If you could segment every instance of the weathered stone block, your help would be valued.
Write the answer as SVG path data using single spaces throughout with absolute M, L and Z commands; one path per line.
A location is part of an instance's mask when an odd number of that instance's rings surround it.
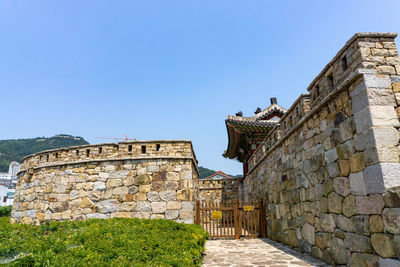
M 348 262 L 348 253 L 343 240 L 335 237 L 334 237 L 330 239 L 329 243 L 329 247 L 332 253 L 331 255 L 334 260 L 336 264 L 344 264 Z
M 352 173 L 356 173 L 361 171 L 364 169 L 365 165 L 364 158 L 364 154 L 362 153 L 355 153 L 350 156 L 349 165 L 350 163 L 350 169 Z
M 363 172 L 360 172 L 356 173 L 350 173 L 349 177 L 350 183 L 350 189 L 352 194 L 357 195 L 366 195 L 367 193 Z
M 384 208 L 385 204 L 381 195 L 371 195 L 367 196 L 356 196 L 356 200 L 357 212 L 359 214 L 381 214 L 383 208 Z
M 393 240 L 393 236 L 388 234 L 378 233 L 376 233 L 371 235 L 371 243 L 375 251 L 379 256 L 387 258 L 394 257 L 395 255 Z
M 400 234 L 400 208 L 386 208 L 385 210 L 384 208 L 382 215 L 384 224 L 387 231 L 393 234 Z
M 352 220 L 342 215 L 337 215 L 335 219 L 336 226 L 343 230 L 349 232 L 355 232 L 355 229 Z
M 343 197 L 340 196 L 334 192 L 331 192 L 328 197 L 328 208 L 329 212 L 333 213 L 337 213 L 340 214 L 342 209 L 342 205 Z
M 370 235 L 370 227 L 369 220 L 368 216 L 363 215 L 359 215 L 357 216 L 353 216 L 351 219 L 355 229 L 355 231 L 357 234 L 366 235 Z
M 332 214 L 321 213 L 320 216 L 320 223 L 322 228 L 325 232 L 329 232 L 333 233 L 335 229 L 336 226 L 334 221 L 333 216 Z
M 351 233 L 347 233 L 346 236 L 345 241 L 345 245 L 350 251 L 359 252 L 369 253 L 373 250 L 372 249 L 370 241 L 370 238 L 365 236 L 360 235 Z
M 361 253 L 352 253 L 350 259 L 350 266 L 375 267 L 381 266 L 379 264 L 379 258 L 377 255 Z
M 166 202 L 152 202 L 151 204 L 152 212 L 155 213 L 164 213 L 166 210 Z
M 177 194 L 175 190 L 168 190 L 164 191 L 160 191 L 159 194 L 161 199 L 165 201 L 172 201 L 176 200 L 177 196 Z
M 344 197 L 345 197 L 350 194 L 350 183 L 348 178 L 346 177 L 340 177 L 333 179 L 333 188 L 336 193 Z

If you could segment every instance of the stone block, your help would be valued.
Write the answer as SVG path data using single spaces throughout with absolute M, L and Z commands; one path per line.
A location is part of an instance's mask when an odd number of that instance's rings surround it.
M 350 251 L 355 252 L 360 252 L 369 253 L 373 250 L 372 249 L 370 241 L 370 238 L 365 236 L 360 235 L 351 233 L 347 233 L 346 236 L 345 241 L 345 245 Z
M 336 151 L 336 148 L 332 148 L 334 149 L 329 150 L 326 152 L 325 153 L 325 160 L 327 163 L 331 163 L 337 160 L 338 159 L 338 155 Z
M 367 107 L 362 110 L 356 113 L 354 113 L 354 118 L 356 126 L 357 133 L 362 133 L 368 131 L 373 125 L 370 111 L 368 107 Z
M 125 202 L 121 204 L 121 206 L 120 210 L 124 212 L 131 211 L 135 211 L 135 210 L 137 203 L 135 202 Z
M 151 214 L 150 219 L 165 219 L 165 215 L 163 214 Z
M 380 256 L 379 261 L 379 267 L 400 267 L 400 260 L 385 258 L 381 258 Z
M 349 162 L 348 160 L 338 160 L 339 168 L 340 168 L 340 172 L 342 176 L 348 176 L 350 171 Z
M 331 234 L 327 233 L 316 233 L 315 236 L 315 242 L 317 246 L 323 250 L 327 248 L 328 247 L 328 243 L 330 239 Z
M 332 214 L 322 213 L 320 215 L 320 224 L 322 228 L 325 232 L 328 232 L 333 233 L 336 227 L 334 219 Z
M 194 215 L 193 211 L 180 210 L 179 213 L 179 218 L 183 220 L 193 220 Z
M 369 219 L 370 223 L 370 232 L 375 233 L 380 232 L 384 232 L 384 225 L 383 220 L 381 215 L 371 215 Z
M 334 213 L 342 214 L 341 213 L 343 197 L 340 196 L 334 192 L 331 192 L 328 197 L 328 208 L 329 212 Z
M 151 191 L 153 192 L 148 192 L 147 195 L 147 200 L 151 202 L 155 202 L 160 201 L 159 193 L 157 192 L 155 192 Z
M 165 213 L 165 219 L 173 219 L 171 220 L 177 219 L 179 215 L 179 211 L 177 210 L 167 210 Z
M 120 211 L 120 206 L 117 200 L 113 199 L 109 199 L 111 200 L 105 200 L 97 203 L 96 206 L 99 212 L 104 213 L 111 213 Z
M 86 218 L 89 219 L 106 219 L 110 218 L 110 214 L 94 213 L 88 213 L 90 214 L 86 214 Z
M 328 196 L 330 192 L 333 192 L 334 191 L 332 179 L 326 179 L 323 184 L 322 187 L 323 192 L 324 196 Z
M 393 234 L 400 234 L 400 208 L 385 208 L 383 211 L 382 215 L 384 224 L 387 231 Z
M 363 172 L 360 172 L 356 173 L 350 173 L 349 177 L 350 183 L 350 189 L 352 194 L 355 195 L 366 195 L 367 193 Z
M 381 214 L 383 208 L 384 208 L 385 204 L 381 195 L 370 195 L 366 196 L 356 196 L 356 200 L 357 212 L 359 214 Z
M 138 212 L 148 212 L 152 211 L 152 208 L 149 202 L 145 201 L 140 201 L 142 202 L 137 202 L 137 205 L 135 210 Z
M 348 261 L 348 252 L 346 248 L 343 240 L 339 238 L 334 237 L 330 239 L 329 243 L 329 247 L 332 253 L 331 254 L 331 255 L 334 260 L 336 264 L 346 264 Z
M 166 210 L 166 202 L 152 202 L 151 204 L 152 212 L 155 213 L 164 213 Z
M 340 171 L 339 166 L 337 162 L 333 162 L 333 163 L 328 164 L 328 173 L 330 178 L 334 178 L 340 176 Z
M 371 119 L 373 126 L 394 126 L 399 125 L 399 122 L 397 117 L 396 112 L 393 106 L 370 106 L 369 109 L 370 109 Z
M 354 145 L 356 150 L 359 151 L 364 151 L 365 149 L 375 147 L 375 136 L 373 130 L 373 128 L 372 128 L 368 130 L 367 131 L 358 133 L 354 135 Z
M 106 186 L 104 182 L 95 182 L 94 185 L 93 190 L 97 191 L 101 191 L 105 190 Z
M 315 228 L 311 224 L 307 223 L 306 222 L 302 228 L 302 234 L 303 238 L 307 240 L 311 245 L 314 245 L 315 243 Z
M 184 210 L 189 210 L 193 211 L 194 209 L 194 202 L 190 201 L 183 201 L 181 205 L 183 211 Z
M 386 258 L 394 257 L 395 255 L 393 239 L 393 236 L 388 234 L 378 233 L 376 233 L 371 235 L 371 243 L 376 253 L 380 256 Z
M 174 190 L 168 190 L 164 191 L 160 191 L 159 194 L 161 199 L 165 201 L 172 201 L 176 200 L 177 196 L 176 191 Z
M 374 137 L 375 142 L 374 142 L 377 147 L 391 147 L 396 146 L 399 142 L 399 132 L 393 127 L 383 126 L 385 127 L 373 127 L 372 130 Z
M 365 165 L 364 158 L 364 154 L 362 153 L 355 153 L 350 156 L 349 165 L 350 163 L 350 169 L 352 173 L 356 173 L 361 171 L 364 169 Z
M 357 266 L 364 267 L 376 267 L 380 266 L 379 263 L 379 258 L 377 255 L 361 253 L 352 253 L 350 259 L 350 266 L 359 267 Z
M 385 188 L 395 187 L 400 185 L 400 179 L 397 178 L 400 177 L 400 163 L 380 163 L 378 164 L 372 165 L 365 168 L 364 172 L 367 191 L 369 194 L 376 193 L 385 193 Z
M 82 199 L 80 203 L 80 207 L 83 208 L 90 208 L 94 206 L 94 203 L 88 198 L 86 197 Z
M 151 213 L 152 212 L 133 212 L 132 215 L 133 218 L 146 219 L 150 219 Z M 150 209 L 151 211 L 151 208 Z
M 400 207 L 400 188 L 398 187 L 394 188 L 387 189 L 384 195 L 384 201 L 387 207 L 393 208 Z
M 337 194 L 342 196 L 345 197 L 350 194 L 350 183 L 348 178 L 346 177 L 339 177 L 333 179 L 333 188 L 334 190 Z M 340 166 L 340 163 L 339 164 Z
M 114 212 L 113 214 L 112 212 L 110 217 L 113 218 L 130 218 L 132 217 L 132 213 L 130 212 Z
M 368 216 L 364 215 L 359 215 L 357 216 L 353 216 L 351 219 L 355 229 L 355 232 L 358 234 L 370 236 L 370 227 L 369 220 Z
M 181 202 L 177 201 L 168 201 L 167 204 L 167 209 L 170 210 L 177 210 L 181 209 Z
M 355 232 L 355 229 L 353 223 L 351 219 L 346 217 L 342 215 L 337 215 L 335 219 L 336 226 L 343 230 L 347 232 Z
M 364 74 L 364 81 L 365 85 L 367 88 L 386 89 L 391 87 L 391 80 L 389 75 L 369 74 Z

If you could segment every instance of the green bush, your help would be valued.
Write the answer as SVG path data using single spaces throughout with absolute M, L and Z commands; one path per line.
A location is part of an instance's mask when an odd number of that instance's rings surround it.
M 9 217 L 11 214 L 12 206 L 0 206 L 0 217 Z
M 200 226 L 180 224 L 173 221 L 161 220 L 127 219 L 123 218 L 105 220 L 95 219 L 84 221 L 50 222 L 37 226 L 17 224 L 9 225 L 9 218 L 0 218 L 0 264 L 4 263 L 10 266 L 200 266 L 205 243 L 209 235 Z

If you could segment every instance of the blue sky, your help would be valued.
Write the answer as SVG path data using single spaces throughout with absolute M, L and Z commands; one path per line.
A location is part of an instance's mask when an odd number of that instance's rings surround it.
M 138 139 L 191 139 L 200 165 L 233 174 L 240 174 L 243 168 L 237 161 L 224 159 L 221 155 L 227 146 L 227 135 L 224 121 L 227 115 L 242 111 L 246 117 L 252 115 L 256 108 L 269 106 L 269 97 L 278 97 L 278 103 L 287 108 L 307 87 L 312 80 L 355 32 L 366 31 L 400 32 L 399 8 L 400 1 L 299 1 L 230 1 L 218 0 L 186 1 L 29 1 L 1 0 L 0 6 L 0 82 L 2 121 L 0 139 L 26 138 L 64 133 L 82 136 L 91 143 L 105 142 L 94 137 L 101 136 L 121 137 L 125 134 Z

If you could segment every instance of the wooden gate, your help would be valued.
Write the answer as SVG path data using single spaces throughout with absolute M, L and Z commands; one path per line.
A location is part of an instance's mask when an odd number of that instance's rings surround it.
M 235 200 L 229 203 L 223 203 L 201 202 L 198 200 L 196 203 L 196 223 L 202 226 L 204 230 L 208 231 L 210 238 L 234 238 L 238 239 L 241 237 L 266 237 L 265 220 L 263 205 L 263 201 L 253 202 L 239 202 Z

